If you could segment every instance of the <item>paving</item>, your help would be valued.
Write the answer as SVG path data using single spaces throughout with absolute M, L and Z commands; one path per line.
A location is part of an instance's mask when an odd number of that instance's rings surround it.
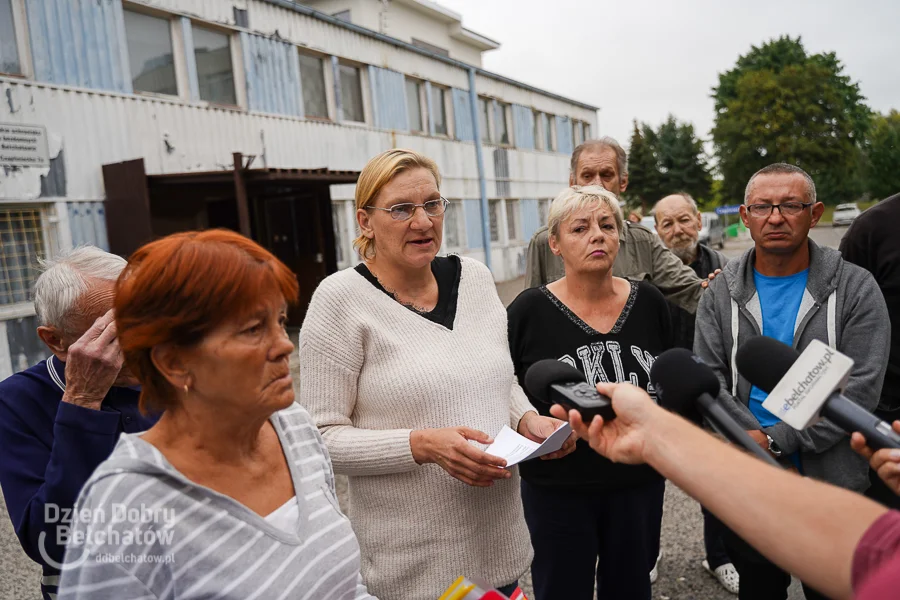
M 653 587 L 653 600 L 685 599 L 690 600 L 727 600 L 736 598 L 723 590 L 699 565 L 704 557 L 702 541 L 702 520 L 699 505 L 670 483 L 666 495 L 661 548 L 663 554 L 657 583 Z M 22 552 L 7 515 L 5 503 L 0 494 L 0 600 L 40 600 L 39 588 L 40 570 Z M 847 228 L 832 228 L 828 225 L 816 227 L 810 235 L 820 244 L 836 247 Z M 498 292 L 505 303 L 509 303 L 523 288 L 522 278 L 498 284 Z M 729 240 L 724 253 L 731 257 L 739 255 L 753 244 L 750 240 Z M 804 596 L 795 582 L 789 600 L 800 600 Z M 530 576 L 526 576 L 521 583 L 530 596 Z

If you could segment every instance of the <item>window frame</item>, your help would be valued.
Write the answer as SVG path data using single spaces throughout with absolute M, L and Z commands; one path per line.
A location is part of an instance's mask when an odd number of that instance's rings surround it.
M 58 254 L 61 248 L 60 239 L 60 212 L 65 213 L 68 202 L 50 200 L 43 202 L 25 202 L 18 200 L 0 200 L 0 211 L 13 211 L 32 210 L 37 212 L 40 223 L 40 240 L 44 255 L 40 258 L 46 258 Z M 25 301 L 0 304 L 0 320 L 34 316 L 33 289 L 34 280 L 27 285 Z
M 479 108 L 479 127 L 481 128 L 480 116 L 484 116 L 485 120 L 484 126 L 481 132 L 481 144 L 495 144 L 494 137 L 493 124 L 494 120 L 493 99 L 486 96 L 478 96 Z
M 519 199 L 507 198 L 504 201 L 504 208 L 506 215 L 506 221 L 507 243 L 522 241 L 522 227 L 521 204 Z
M 197 79 L 197 95 L 196 102 L 216 107 L 247 109 L 246 90 L 246 84 L 238 30 L 221 27 L 205 21 L 190 18 L 191 35 L 195 66 L 195 75 Z M 196 46 L 194 42 L 194 28 L 204 29 L 225 36 L 228 42 L 230 60 L 235 99 L 235 103 L 233 104 L 211 100 L 206 100 L 200 97 L 200 78 L 199 71 L 196 66 Z M 185 61 L 188 53 L 183 52 Z
M 123 2 L 123 27 L 125 43 L 125 51 L 129 52 L 128 61 L 129 71 L 127 75 L 132 94 L 145 97 L 167 99 L 179 99 L 190 102 L 190 92 L 191 86 L 188 73 L 186 48 L 179 16 L 174 14 L 148 9 L 142 6 Z M 162 20 L 168 22 L 173 59 L 173 65 L 175 77 L 176 91 L 175 95 L 133 89 L 134 76 L 131 72 L 127 30 L 124 29 L 124 12 L 131 12 L 145 16 Z
M 542 121 L 541 116 L 541 112 L 536 109 L 532 109 L 532 122 L 534 141 L 534 150 L 544 150 L 543 138 L 541 130 L 541 125 Z
M 350 61 L 338 58 L 336 73 L 335 74 L 338 78 L 337 85 L 341 87 L 341 103 L 339 119 L 341 125 L 358 126 L 366 126 L 370 124 L 371 118 L 371 110 L 369 104 L 370 100 L 368 92 L 368 70 L 365 65 Z M 342 82 L 340 79 L 341 73 L 341 67 L 354 68 L 359 75 L 359 81 L 362 116 L 363 121 L 348 120 L 344 115 L 344 102 Z
M 450 244 L 449 236 L 444 235 L 445 247 L 443 248 L 445 251 L 461 251 L 467 248 L 467 238 L 466 234 L 464 206 L 461 199 L 452 199 L 444 215 L 452 211 L 456 219 L 455 224 L 455 233 L 457 238 L 458 244 L 454 245 Z M 444 222 L 445 230 L 445 234 L 449 230 L 445 228 L 448 224 L 446 217 Z
M 25 4 L 25 0 L 9 0 L 12 17 L 12 25 L 16 43 L 16 49 L 19 72 L 15 73 L 12 72 L 0 71 L 0 76 L 5 77 L 28 79 L 34 79 L 34 74 L 33 65 L 30 50 L 30 34 L 27 22 L 27 14 Z
M 503 147 L 514 147 L 514 143 L 511 119 L 511 104 L 497 100 L 494 111 L 495 115 L 495 136 L 497 145 Z M 503 142 L 501 133 L 497 128 L 497 114 L 498 110 L 502 117 L 502 121 L 506 133 L 507 141 Z
M 306 102 L 305 98 L 303 99 L 304 119 L 322 122 L 334 122 L 335 106 L 333 87 L 333 72 L 331 58 L 330 56 L 308 51 L 305 48 L 297 47 L 298 55 L 298 67 L 300 70 L 301 99 L 305 88 L 302 69 L 299 65 L 299 56 L 305 56 L 320 60 L 322 65 L 322 72 L 325 100 L 325 117 L 309 115 L 306 111 Z
M 416 135 L 429 135 L 428 127 L 429 117 L 427 107 L 427 99 L 425 96 L 426 85 L 424 80 L 408 76 L 404 74 L 404 92 L 407 103 L 407 118 L 409 122 L 410 107 L 408 105 L 409 99 L 407 85 L 410 83 L 417 85 L 417 93 L 419 109 L 419 116 L 421 127 L 420 129 L 412 129 L 412 123 L 408 123 L 410 133 Z
M 488 200 L 489 233 L 490 243 L 499 245 L 503 245 L 503 236 L 502 238 L 503 227 L 501 211 L 506 208 L 501 206 L 503 199 L 499 198 L 493 198 Z M 496 230 L 496 240 L 495 237 L 495 228 Z M 492 216 L 494 218 L 492 223 Z
M 544 129 L 544 135 L 547 139 L 545 141 L 545 150 L 549 152 L 556 152 L 557 144 L 555 143 L 556 133 L 556 122 L 555 115 L 548 113 L 544 113 L 547 120 L 547 125 Z
M 435 106 L 435 94 L 440 91 L 441 104 L 444 120 L 444 125 L 445 131 L 441 132 L 437 131 L 436 122 L 434 136 L 442 138 L 451 138 L 453 134 L 451 108 L 448 104 L 450 88 L 431 82 L 430 87 L 432 97 L 430 103 L 434 112 L 438 110 Z

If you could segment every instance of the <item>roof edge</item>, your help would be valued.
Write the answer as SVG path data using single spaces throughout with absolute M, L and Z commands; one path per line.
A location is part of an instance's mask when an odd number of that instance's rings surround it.
M 596 111 L 600 110 L 599 107 L 569 98 L 517 81 L 505 76 L 488 71 L 480 67 L 434 53 L 398 39 L 374 31 L 352 23 L 348 23 L 332 16 L 304 5 L 297 4 L 289 0 L 261 0 L 264 2 L 278 6 L 328 23 L 404 49 L 465 70 L 474 69 L 477 74 L 511 85 L 586 109 Z

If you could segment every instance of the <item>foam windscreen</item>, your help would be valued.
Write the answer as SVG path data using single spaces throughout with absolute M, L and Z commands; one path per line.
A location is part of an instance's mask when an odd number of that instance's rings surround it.
M 745 377 L 748 381 L 768 394 L 784 376 L 801 354 L 797 350 L 772 338 L 761 336 L 756 336 L 748 340 L 738 348 L 736 355 L 736 363 L 739 373 Z
M 697 357 L 684 348 L 673 348 L 662 353 L 654 362 L 650 371 L 650 380 L 656 391 L 659 404 L 669 410 L 696 420 L 697 414 L 694 408 L 696 400 L 703 392 L 715 398 L 720 390 L 720 383 L 714 372 Z
M 584 375 L 576 368 L 566 363 L 552 359 L 545 359 L 535 363 L 526 371 L 524 379 L 525 389 L 534 397 L 544 403 L 551 404 L 549 393 L 551 384 L 559 384 L 586 381 Z

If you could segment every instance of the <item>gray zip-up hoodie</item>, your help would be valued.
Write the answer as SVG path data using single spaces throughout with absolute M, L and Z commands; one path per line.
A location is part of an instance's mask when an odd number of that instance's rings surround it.
M 735 358 L 737 347 L 745 341 L 763 332 L 762 312 L 754 281 L 755 248 L 750 248 L 740 259 L 729 262 L 721 275 L 712 282 L 699 303 L 695 331 L 694 352 L 713 368 L 722 384 L 719 400 L 740 425 L 749 430 L 761 430 L 770 436 L 786 455 L 799 451 L 804 474 L 855 491 L 864 491 L 869 486 L 867 462 L 850 448 L 848 435 L 829 421 L 823 420 L 800 432 L 782 422 L 763 429 L 748 407 L 751 384 L 736 372 Z M 807 285 L 795 323 L 793 346 L 801 351 L 815 338 L 853 359 L 854 366 L 844 395 L 869 410 L 874 410 L 880 396 L 889 352 L 890 324 L 885 301 L 872 275 L 865 270 L 843 260 L 837 250 L 821 247 L 809 239 L 810 263 Z

